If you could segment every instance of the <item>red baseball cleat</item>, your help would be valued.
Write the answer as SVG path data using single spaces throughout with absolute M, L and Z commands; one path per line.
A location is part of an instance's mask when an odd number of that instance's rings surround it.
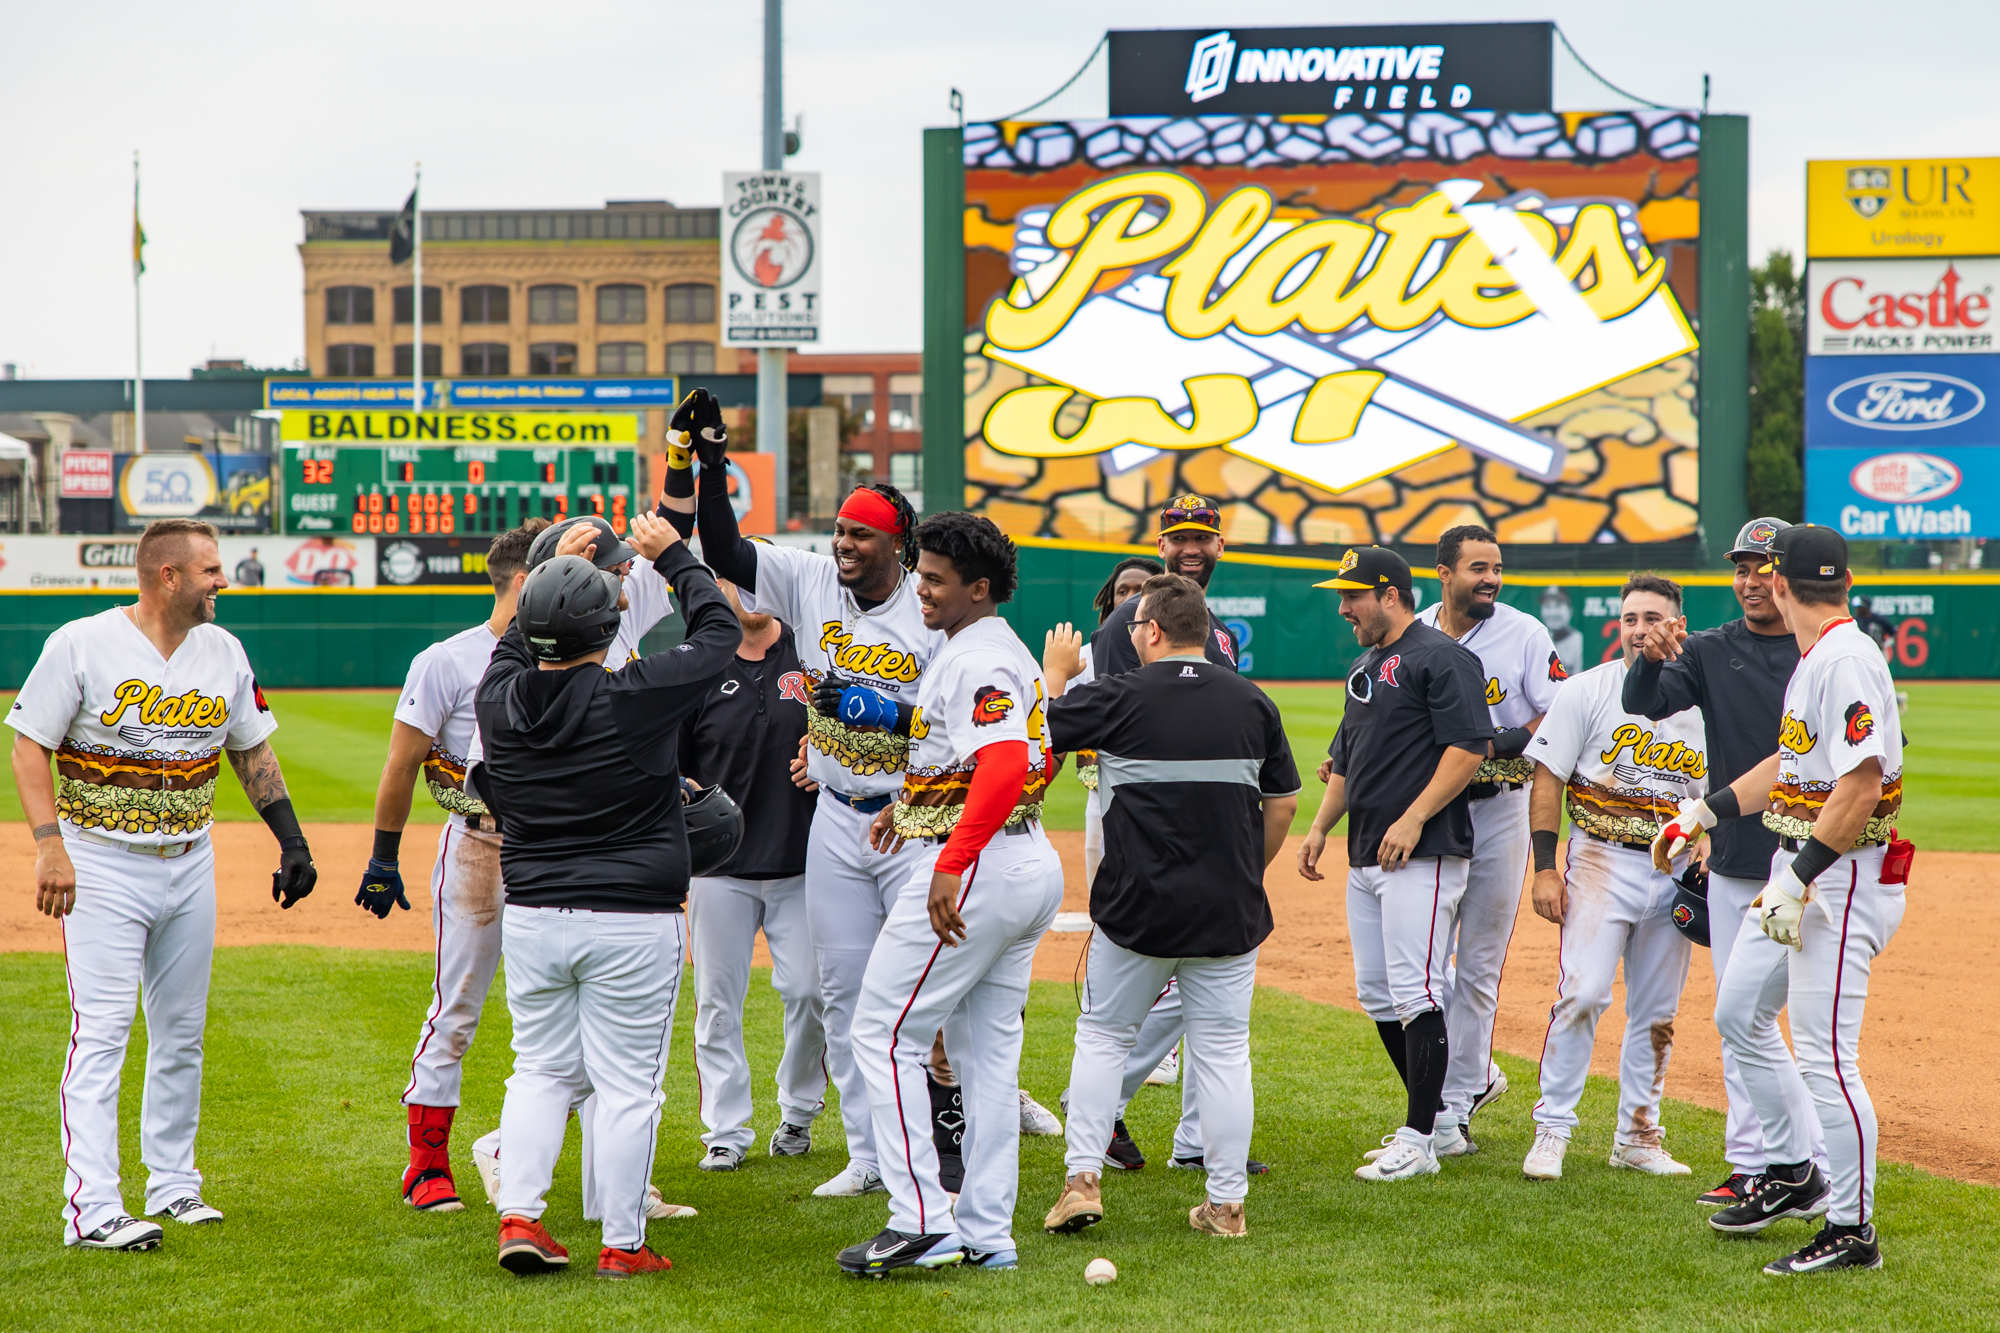
M 409 1205 L 421 1211 L 444 1212 L 462 1211 L 464 1206 L 448 1169 L 431 1168 L 420 1171 L 412 1168 L 405 1172 L 404 1199 Z
M 621 1279 L 639 1275 L 670 1270 L 672 1265 L 670 1260 L 653 1252 L 648 1246 L 642 1246 L 634 1250 L 626 1250 L 607 1246 L 601 1249 L 597 1269 L 597 1277 Z
M 499 1263 L 511 1272 L 524 1276 L 556 1271 L 569 1264 L 569 1252 L 553 1238 L 541 1222 L 516 1215 L 502 1216 L 499 1231 Z

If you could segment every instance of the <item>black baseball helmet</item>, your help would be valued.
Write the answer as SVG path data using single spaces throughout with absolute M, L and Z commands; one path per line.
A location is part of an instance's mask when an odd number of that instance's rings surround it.
M 610 569 L 636 558 L 636 552 L 619 537 L 606 519 L 597 515 L 583 515 L 564 520 L 542 531 L 531 545 L 526 562 L 527 568 L 532 570 L 553 557 L 563 534 L 580 524 L 590 524 L 599 530 L 592 562 L 600 570 Z
M 532 568 L 520 594 L 515 617 L 536 658 L 552 662 L 573 661 L 608 645 L 616 634 L 621 620 L 618 604 L 622 588 L 617 575 L 598 568 L 579 555 L 558 556 Z
M 1739 530 L 1734 544 L 1727 557 L 1732 561 L 1743 555 L 1769 555 L 1778 534 L 1792 525 L 1773 517 L 1759 517 L 1751 520 Z
M 694 876 L 712 875 L 734 856 L 743 839 L 744 827 L 741 809 L 719 784 L 709 786 L 686 800 L 682 810 L 690 852 L 690 874 Z
M 1676 888 L 1670 915 L 1674 927 L 1694 944 L 1703 947 L 1711 947 L 1708 893 L 1708 873 L 1705 869 L 1691 865 L 1675 879 Z

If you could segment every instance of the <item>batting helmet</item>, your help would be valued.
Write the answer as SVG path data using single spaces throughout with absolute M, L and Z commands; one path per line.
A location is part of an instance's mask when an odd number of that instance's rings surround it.
M 1711 948 L 1708 896 L 1709 875 L 1705 869 L 1691 865 L 1675 879 L 1676 888 L 1670 915 L 1675 928 L 1695 945 Z
M 621 619 L 618 604 L 622 589 L 617 575 L 598 569 L 579 555 L 558 556 L 532 568 L 519 596 L 516 618 L 533 654 L 543 662 L 573 661 L 608 645 L 615 636 Z
M 1727 557 L 1732 560 L 1741 555 L 1770 555 L 1777 535 L 1791 525 L 1782 520 L 1771 517 L 1759 517 L 1751 520 L 1740 529 L 1733 546 Z
M 567 519 L 544 530 L 538 535 L 529 550 L 526 563 L 530 571 L 553 557 L 564 534 L 581 523 L 594 526 L 598 531 L 592 563 L 600 570 L 611 569 L 636 558 L 636 552 L 621 539 L 603 517 L 592 514 Z
M 740 845 L 744 834 L 743 819 L 741 809 L 718 783 L 684 799 L 683 812 L 690 852 L 690 874 L 694 876 L 712 875 L 732 858 Z

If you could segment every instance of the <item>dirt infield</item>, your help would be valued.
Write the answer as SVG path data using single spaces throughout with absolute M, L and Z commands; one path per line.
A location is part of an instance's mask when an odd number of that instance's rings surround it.
M 1881 1153 L 1949 1177 L 2000 1184 L 2000 1107 L 1984 1093 L 2000 1060 L 2000 1031 L 1987 1018 L 2000 1004 L 2000 977 L 1990 960 L 2000 933 L 2000 895 L 1980 891 L 2000 878 L 2000 855 L 1923 852 L 1919 857 L 1904 925 L 1874 970 L 1866 1019 L 1865 1069 L 1879 1118 Z M 287 914 L 269 900 L 269 875 L 276 866 L 276 844 L 260 824 L 216 825 L 221 945 L 300 944 L 427 951 L 431 945 L 428 883 L 436 841 L 424 827 L 411 830 L 403 862 L 413 910 L 379 922 L 351 904 L 372 832 L 357 825 L 307 825 L 322 877 L 316 894 Z M 1316 886 L 1297 878 L 1289 845 L 1268 878 L 1278 929 L 1261 951 L 1259 981 L 1316 1001 L 1356 1007 L 1340 875 Z M 1495 1043 L 1502 1051 L 1532 1060 L 1538 1056 L 1556 979 L 1557 929 L 1533 915 L 1524 900 L 1503 979 Z M 1711 1024 L 1713 981 L 1708 952 L 1697 948 L 1681 1015 L 1668 1095 L 1718 1109 L 1723 1103 L 1718 1039 Z M 60 951 L 60 928 L 33 910 L 32 852 L 25 827 L 0 824 L 0 880 L 11 887 L 0 902 L 0 951 Z M 1079 974 L 1085 934 L 1049 934 L 1038 952 L 1034 974 L 1041 980 L 1068 981 Z M 1082 912 L 1081 833 L 1054 833 L 1071 884 L 1064 909 Z M 1601 1029 L 1592 1072 L 1615 1078 L 1623 994 Z M 1961 915 L 1935 910 L 1949 902 Z

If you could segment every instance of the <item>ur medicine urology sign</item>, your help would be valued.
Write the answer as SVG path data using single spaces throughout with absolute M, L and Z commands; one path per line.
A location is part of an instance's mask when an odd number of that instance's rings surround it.
M 1530 191 L 1481 200 L 1482 182 L 1453 179 L 1369 222 L 1284 208 L 1265 187 L 1243 184 L 1212 204 L 1197 183 L 1175 172 L 1151 170 L 1112 176 L 1017 217 L 1010 256 L 1012 288 L 985 316 L 983 355 L 1048 382 L 1007 391 L 989 408 L 982 434 L 999 452 L 1042 459 L 1102 454 L 1107 473 L 1139 466 L 1167 451 L 1216 447 L 1338 493 L 1459 445 L 1544 482 L 1562 474 L 1566 452 L 1555 439 L 1515 424 L 1550 407 L 1695 349 L 1696 339 L 1626 206 L 1595 199 L 1552 200 Z M 1074 391 L 1093 399 L 1080 426 L 1064 434 L 1057 421 Z

